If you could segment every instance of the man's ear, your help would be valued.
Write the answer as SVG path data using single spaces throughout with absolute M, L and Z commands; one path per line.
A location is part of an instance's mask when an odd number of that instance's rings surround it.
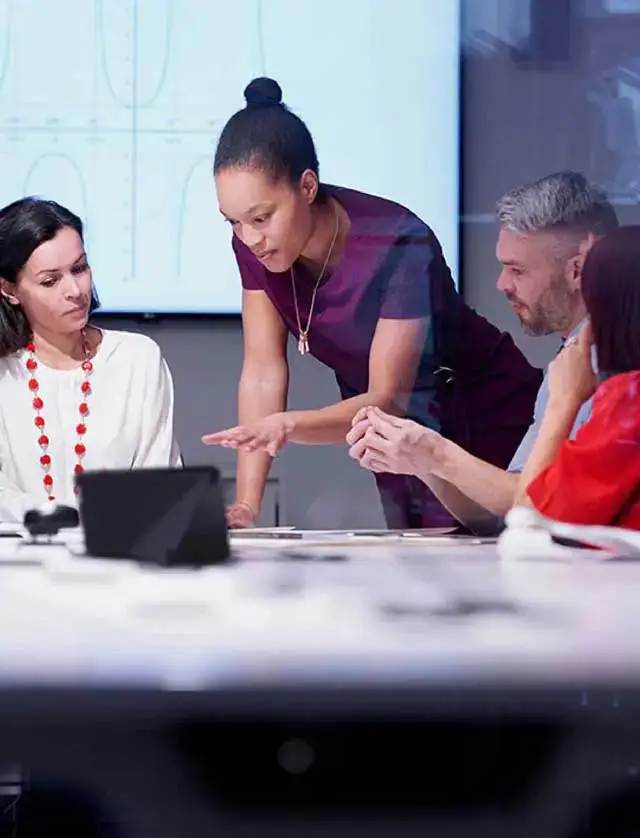
M 3 277 L 0 277 L 0 295 L 13 305 L 19 305 L 19 301 L 15 294 L 15 285 L 11 283 Z
M 572 291 L 581 291 L 581 285 L 582 273 L 587 255 L 593 244 L 596 240 L 596 236 L 590 232 L 587 237 L 581 240 L 578 246 L 578 253 L 567 262 L 566 275 L 567 281 Z

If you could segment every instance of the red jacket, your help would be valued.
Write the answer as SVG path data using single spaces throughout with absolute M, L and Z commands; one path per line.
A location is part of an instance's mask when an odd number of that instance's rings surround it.
M 527 490 L 533 504 L 542 514 L 554 519 L 571 523 L 613 525 L 640 530 L 640 370 L 615 375 L 603 382 L 598 388 L 594 397 L 591 418 L 579 429 L 574 440 L 563 442 L 555 461 L 532 481 Z

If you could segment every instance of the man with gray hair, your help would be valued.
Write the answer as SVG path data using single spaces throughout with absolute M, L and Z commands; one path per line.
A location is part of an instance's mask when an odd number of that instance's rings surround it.
M 551 175 L 507 193 L 497 204 L 497 215 L 501 226 L 495 255 L 502 266 L 496 287 L 504 292 L 526 333 L 532 335 L 559 334 L 564 341 L 575 337 L 587 314 L 581 292 L 581 272 L 587 252 L 595 240 L 618 226 L 615 211 L 603 192 L 591 184 L 579 173 L 566 171 Z M 491 529 L 513 504 L 519 476 L 535 441 L 548 398 L 548 384 L 545 376 L 537 398 L 533 421 L 507 470 L 502 470 L 474 456 L 436 432 L 409 420 L 392 416 L 374 408 L 365 408 L 357 414 L 347 438 L 351 456 L 372 471 L 414 475 L 420 478 L 459 521 L 478 532 Z M 585 404 L 577 417 L 573 432 L 588 419 L 591 404 Z

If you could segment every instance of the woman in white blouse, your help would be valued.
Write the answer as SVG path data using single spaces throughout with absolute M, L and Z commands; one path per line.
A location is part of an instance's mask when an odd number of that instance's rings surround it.
M 173 387 L 170 372 L 156 343 L 140 334 L 100 329 L 88 323 L 90 314 L 98 303 L 83 242 L 82 221 L 71 212 L 54 202 L 26 197 L 0 210 L 0 521 L 21 521 L 27 509 L 41 506 L 48 501 L 75 506 L 74 476 L 84 470 L 180 466 L 180 456 L 173 432 Z

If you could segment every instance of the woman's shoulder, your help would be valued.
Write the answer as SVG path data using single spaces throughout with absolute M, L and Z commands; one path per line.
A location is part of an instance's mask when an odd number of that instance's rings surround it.
M 147 335 L 135 332 L 102 329 L 102 344 L 98 352 L 108 358 L 115 355 L 126 355 L 138 361 L 157 361 L 162 355 L 159 345 Z
M 410 209 L 391 199 L 340 186 L 324 185 L 326 193 L 340 203 L 348 213 L 352 224 L 352 231 L 393 234 L 397 236 L 413 236 L 430 237 L 434 235 L 430 227 Z
M 610 402 L 617 401 L 629 401 L 637 404 L 640 397 L 640 369 L 608 375 L 599 386 L 597 390 L 597 395 L 600 400 L 606 400 Z
M 635 370 L 609 376 L 598 387 L 593 402 L 593 416 L 598 415 L 607 423 L 622 424 L 629 429 L 633 428 L 636 436 L 640 437 L 640 370 Z

